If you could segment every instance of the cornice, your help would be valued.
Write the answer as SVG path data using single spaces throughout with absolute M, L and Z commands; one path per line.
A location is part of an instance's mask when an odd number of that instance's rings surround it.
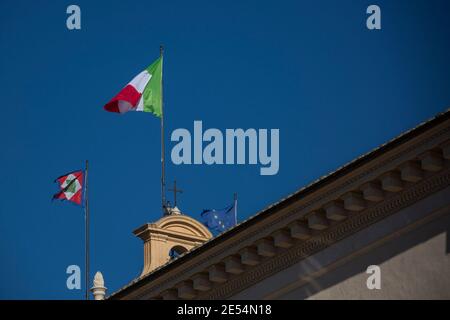
M 387 200 L 365 211 L 356 214 L 347 219 L 344 223 L 337 224 L 329 228 L 322 233 L 306 241 L 300 243 L 278 255 L 263 262 L 259 265 L 248 270 L 240 276 L 236 276 L 226 283 L 207 292 L 206 294 L 197 296 L 200 299 L 226 299 L 238 292 L 243 290 L 266 278 L 291 266 L 305 258 L 324 249 L 330 245 L 366 228 L 375 223 L 407 207 L 424 198 L 449 186 L 450 184 L 450 169 L 435 175 L 425 180 L 410 187 L 399 195 L 392 196 Z
M 176 267 L 154 279 L 149 283 L 144 283 L 145 277 L 139 280 L 139 286 L 128 292 L 123 292 L 119 298 L 134 299 L 162 298 L 165 292 L 171 292 L 170 298 L 177 292 L 189 292 L 186 297 L 204 299 L 221 299 L 229 297 L 259 281 L 352 234 L 361 230 L 435 192 L 450 185 L 450 174 L 448 170 L 450 127 L 446 121 L 418 136 L 376 158 L 326 186 L 299 200 L 294 204 L 273 214 L 214 247 L 209 248 Z M 246 264 L 243 272 L 239 274 L 226 273 L 227 282 L 211 282 L 211 289 L 199 291 L 189 287 L 180 289 L 179 284 L 193 279 L 194 275 L 211 273 L 209 266 L 219 266 L 223 269 L 224 259 L 231 256 L 244 258 L 241 252 L 243 248 L 256 248 L 258 240 L 269 239 L 270 245 L 274 247 L 275 257 L 259 257 L 260 261 L 250 265 Z M 331 201 L 343 201 L 343 196 L 350 193 L 359 197 L 349 196 L 349 203 L 345 202 L 344 212 L 346 217 L 342 222 L 327 218 L 321 231 L 312 223 L 315 218 L 325 219 L 324 205 Z M 382 185 L 383 199 L 378 202 L 361 199 L 365 209 L 355 211 L 354 203 L 362 195 L 361 186 L 368 182 L 375 182 Z M 297 222 L 310 229 L 312 236 L 307 240 L 288 238 L 283 245 L 277 243 L 276 231 L 283 231 L 283 237 L 291 230 L 289 226 L 293 222 Z M 401 166 L 408 162 L 417 163 L 423 176 L 419 181 L 412 182 L 403 176 Z M 389 189 L 391 183 L 400 183 L 402 190 Z M 386 174 L 391 174 L 384 180 Z M 291 240 L 293 246 L 288 246 Z M 198 250 L 194 249 L 191 254 Z

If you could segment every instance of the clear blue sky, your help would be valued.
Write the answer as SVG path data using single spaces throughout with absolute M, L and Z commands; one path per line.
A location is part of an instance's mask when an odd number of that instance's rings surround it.
M 438 113 L 450 107 L 450 1 L 444 1 L 212 1 L 7 1 L 0 3 L 0 80 L 2 111 L 0 119 L 1 148 L 0 194 L 0 298 L 29 299 L 83 299 L 83 291 L 66 290 L 66 266 L 73 264 L 83 265 L 84 218 L 82 209 L 73 205 L 49 201 L 57 186 L 52 182 L 57 176 L 83 167 L 85 158 L 90 160 L 91 251 L 92 271 L 102 270 L 110 294 L 140 274 L 143 261 L 142 242 L 131 234 L 135 228 L 160 218 L 160 139 L 158 119 L 149 114 L 135 113 L 120 115 L 104 112 L 102 106 L 124 85 L 158 56 L 160 42 L 166 46 L 164 83 L 167 136 L 176 128 L 192 128 L 194 120 L 202 120 L 206 128 L 280 128 L 280 172 L 274 176 L 260 176 L 257 166 L 174 166 L 168 159 L 167 181 L 175 179 L 184 191 L 179 202 L 183 212 L 197 218 L 203 208 L 221 208 L 231 203 L 233 192 L 239 193 L 239 219 L 243 220 L 281 198 Z M 377 3 L 382 9 L 382 31 L 369 31 L 365 26 L 367 5 Z M 66 27 L 66 7 L 78 3 L 82 12 L 82 31 L 69 31 Z M 167 141 L 168 154 L 174 144 Z

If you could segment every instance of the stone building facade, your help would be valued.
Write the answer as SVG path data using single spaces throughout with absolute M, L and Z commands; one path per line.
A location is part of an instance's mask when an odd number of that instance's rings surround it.
M 215 238 L 183 215 L 176 215 L 171 218 L 174 224 L 178 218 L 188 222 L 193 230 L 187 250 L 174 260 L 158 259 L 160 265 L 151 265 L 151 256 L 162 251 L 149 246 L 148 224 L 135 233 L 144 240 L 145 264 L 142 275 L 109 297 L 109 299 L 417 299 L 421 298 L 450 299 L 450 112 L 447 111 L 424 123 L 283 199 Z M 370 290 L 367 286 L 367 268 L 374 265 L 380 268 L 381 288 Z M 172 238 L 170 245 L 176 246 L 177 236 Z M 162 255 L 167 256 L 167 245 Z M 178 229 L 175 233 L 189 232 Z

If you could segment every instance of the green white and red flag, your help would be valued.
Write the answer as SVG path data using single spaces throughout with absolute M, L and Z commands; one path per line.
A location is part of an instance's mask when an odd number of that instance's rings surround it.
M 105 110 L 110 112 L 123 113 L 130 111 L 134 111 L 149 112 L 158 117 L 162 117 L 162 75 L 163 59 L 162 56 L 136 76 L 114 97 L 104 106 Z
M 84 171 L 75 171 L 62 176 L 61 176 L 54 181 L 59 184 L 60 191 L 53 195 L 53 199 L 59 199 L 63 201 L 66 200 L 73 202 L 79 205 L 82 203 Z

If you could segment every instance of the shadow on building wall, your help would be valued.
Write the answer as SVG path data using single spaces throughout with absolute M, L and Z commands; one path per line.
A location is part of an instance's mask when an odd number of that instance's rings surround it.
M 306 299 L 319 292 L 342 282 L 356 275 L 366 272 L 368 266 L 373 265 L 380 265 L 394 257 L 427 241 L 439 235 L 445 234 L 445 246 L 440 254 L 445 255 L 450 253 L 450 212 L 448 209 L 446 214 L 413 230 L 409 231 L 390 240 L 386 243 L 359 256 L 329 272 L 324 275 L 314 279 L 310 279 L 308 283 L 291 291 L 283 296 L 284 299 Z M 317 270 L 319 265 L 324 265 L 320 260 L 311 260 L 307 265 L 302 267 L 308 274 L 308 269 Z M 422 262 L 432 264 L 434 261 L 424 261 Z

